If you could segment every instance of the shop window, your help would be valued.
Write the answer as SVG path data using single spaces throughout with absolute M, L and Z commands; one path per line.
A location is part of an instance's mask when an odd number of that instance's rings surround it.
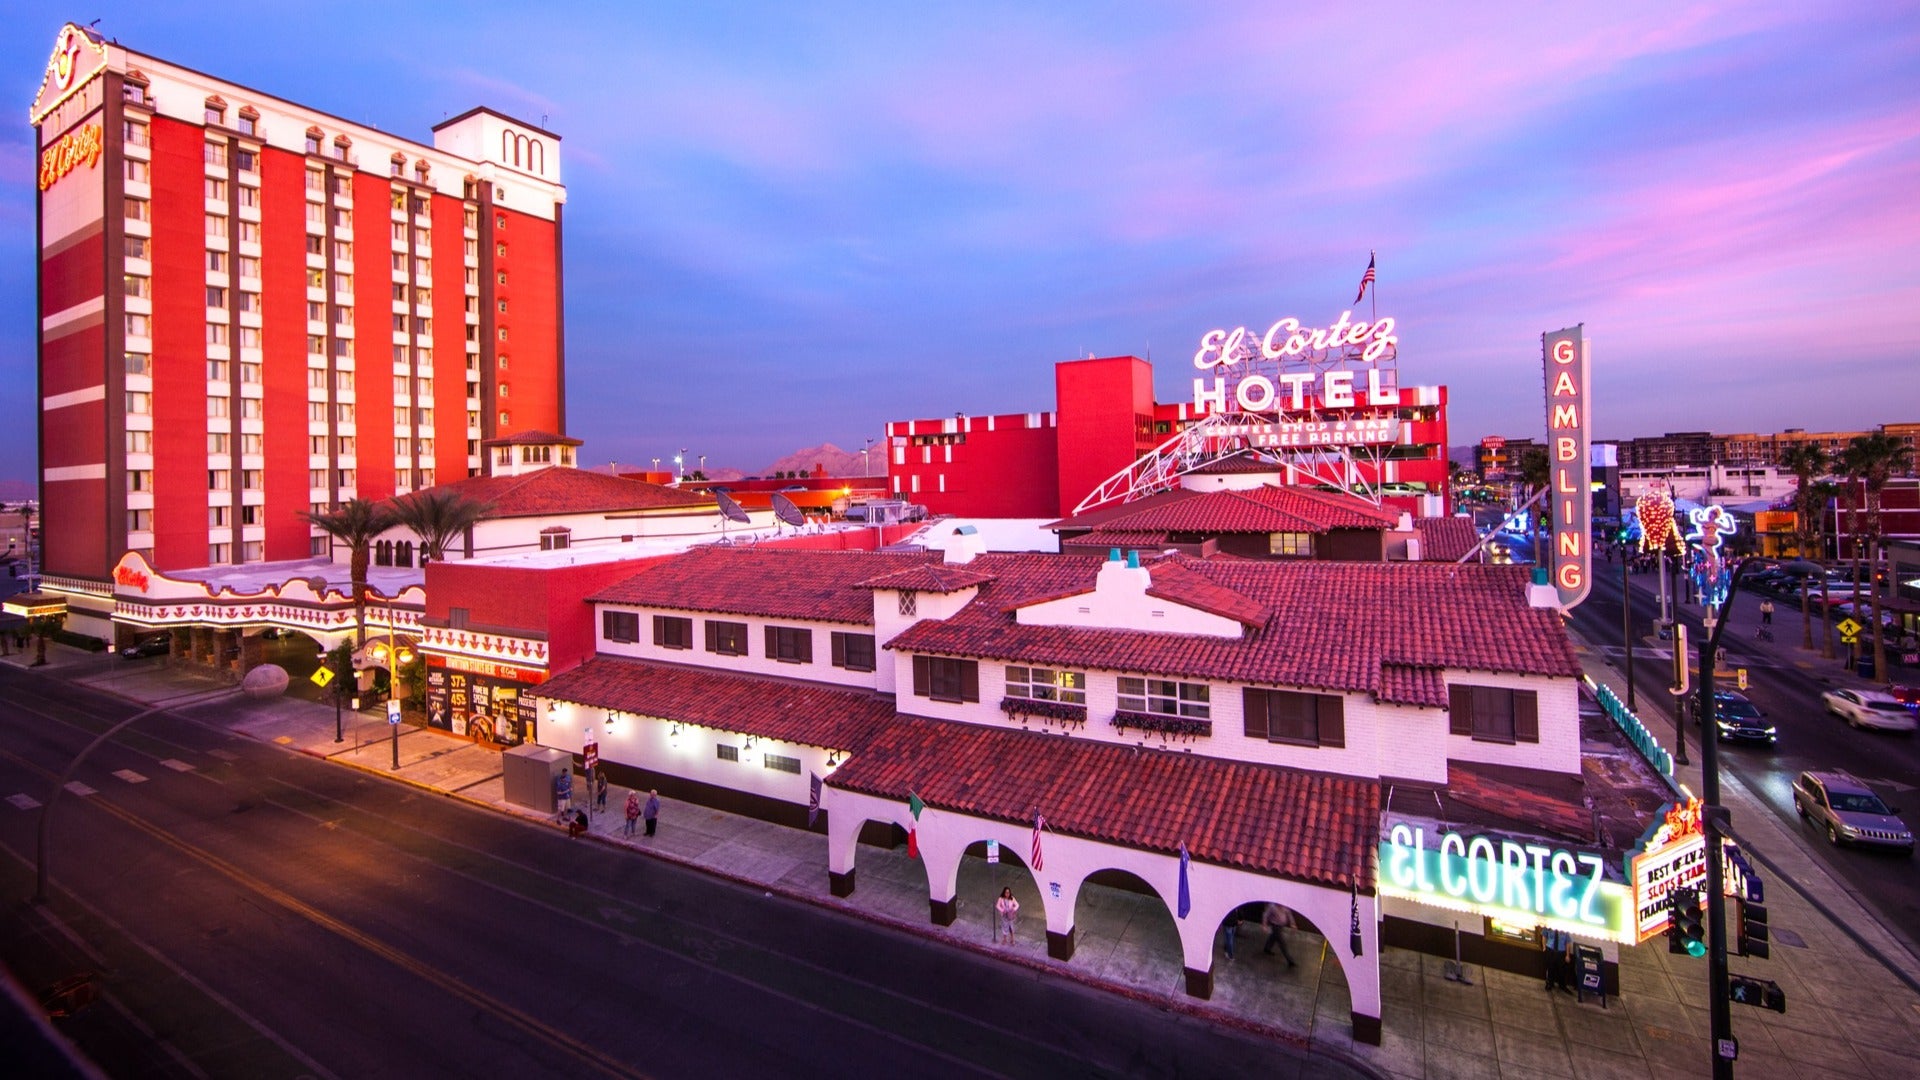
M 976 661 L 951 658 L 916 655 L 912 660 L 914 695 L 945 702 L 979 702 L 978 665 Z
M 1478 741 L 1506 743 L 1539 743 L 1537 692 L 1484 686 L 1454 685 L 1449 690 L 1450 734 L 1468 736 Z
M 808 628 L 768 626 L 765 630 L 766 658 L 784 663 L 812 663 L 812 632 Z
M 870 672 L 875 670 L 875 640 L 872 634 L 834 631 L 831 635 L 832 666 L 858 672 Z
M 707 619 L 705 625 L 706 650 L 712 654 L 730 656 L 744 656 L 748 654 L 747 633 L 747 623 Z
M 1323 747 L 1344 747 L 1344 702 L 1340 696 L 1247 688 L 1243 692 L 1246 737 L 1296 745 Z
M 603 637 L 610 642 L 627 643 L 637 643 L 639 639 L 639 616 L 636 612 L 606 611 L 603 615 Z

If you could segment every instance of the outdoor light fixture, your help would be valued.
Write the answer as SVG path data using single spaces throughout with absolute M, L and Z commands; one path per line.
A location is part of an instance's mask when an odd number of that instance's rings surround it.
M 831 751 L 826 765 L 830 768 L 837 767 L 840 761 L 840 756 L 837 751 Z
M 547 710 L 549 714 L 557 713 L 557 702 L 549 701 Z

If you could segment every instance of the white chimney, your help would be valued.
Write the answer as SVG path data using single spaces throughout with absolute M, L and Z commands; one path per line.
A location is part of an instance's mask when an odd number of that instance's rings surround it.
M 944 549 L 944 562 L 948 564 L 966 564 L 986 551 L 984 539 L 972 525 L 964 525 L 955 528 L 946 542 Z

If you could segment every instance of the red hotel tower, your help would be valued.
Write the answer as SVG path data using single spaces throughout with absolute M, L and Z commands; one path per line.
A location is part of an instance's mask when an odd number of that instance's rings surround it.
M 105 608 L 107 575 L 125 550 L 141 550 L 158 569 L 299 559 L 326 552 L 325 542 L 296 513 L 358 497 L 378 499 L 478 473 L 481 441 L 526 430 L 565 431 L 559 136 L 482 108 L 438 124 L 428 147 L 138 53 L 71 23 L 62 29 L 30 115 L 38 134 L 40 482 L 46 588 L 67 594 L 75 617 Z

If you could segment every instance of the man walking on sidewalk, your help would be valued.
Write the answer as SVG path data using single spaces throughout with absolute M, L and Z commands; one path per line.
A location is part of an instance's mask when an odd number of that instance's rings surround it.
M 1284 936 L 1284 929 L 1293 923 L 1292 912 L 1276 903 L 1267 903 L 1263 913 L 1262 922 L 1269 932 L 1262 954 L 1271 956 L 1277 946 L 1290 969 L 1296 965 L 1287 948 Z
M 1759 610 L 1761 617 L 1761 625 L 1766 626 L 1771 626 L 1774 612 L 1774 605 L 1771 598 L 1763 598 L 1759 606 Z
M 660 805 L 657 789 L 649 791 L 649 796 L 645 804 L 643 813 L 645 824 L 645 836 L 650 837 L 655 836 Z

